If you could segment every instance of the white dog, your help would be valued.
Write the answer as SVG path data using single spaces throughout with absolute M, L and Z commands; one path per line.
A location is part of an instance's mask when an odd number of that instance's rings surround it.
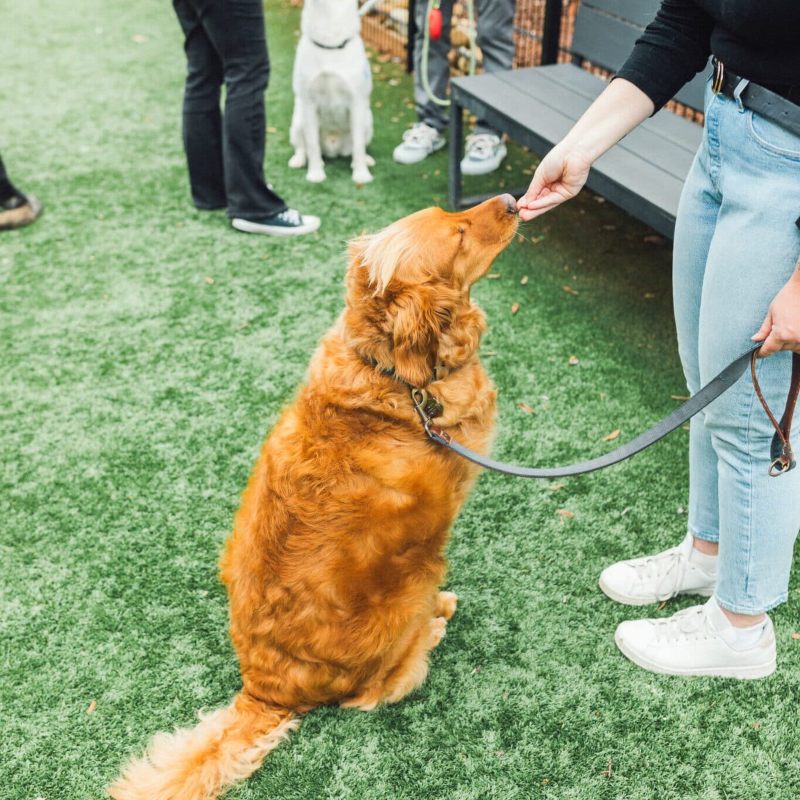
M 376 162 L 365 152 L 374 132 L 370 100 L 372 81 L 370 67 L 361 36 L 357 0 L 305 0 L 301 22 L 301 35 L 294 64 L 293 85 L 295 100 L 290 136 L 295 151 L 288 165 L 293 168 L 307 167 L 307 181 L 322 182 L 326 178 L 323 157 L 352 156 L 352 179 L 357 183 L 367 183 L 373 179 L 369 169 Z

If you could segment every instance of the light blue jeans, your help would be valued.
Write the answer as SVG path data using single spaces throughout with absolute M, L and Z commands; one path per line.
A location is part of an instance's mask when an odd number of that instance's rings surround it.
M 680 355 L 689 389 L 692 394 L 751 345 L 750 337 L 758 330 L 774 297 L 789 279 L 800 256 L 800 231 L 794 222 L 800 217 L 800 138 L 722 95 L 715 95 L 707 88 L 705 134 L 687 179 L 679 205 L 674 242 L 674 301 Z M 757 399 L 748 373 L 736 385 L 692 421 L 690 435 L 690 472 L 689 531 L 698 538 L 719 543 L 717 601 L 725 610 L 756 615 L 786 601 L 794 543 L 800 528 L 800 468 L 776 478 L 768 476 L 770 444 L 774 431 Z M 758 376 L 770 405 L 779 417 L 786 403 L 791 371 L 791 353 L 783 352 L 759 362 Z

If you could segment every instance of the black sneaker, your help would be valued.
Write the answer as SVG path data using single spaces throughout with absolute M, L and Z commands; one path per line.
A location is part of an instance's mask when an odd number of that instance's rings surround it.
M 231 221 L 232 227 L 243 232 L 277 236 L 293 236 L 306 234 L 316 231 L 320 226 L 320 219 L 316 216 L 300 214 L 296 209 L 289 208 L 282 212 L 259 220 L 247 220 L 235 217 Z

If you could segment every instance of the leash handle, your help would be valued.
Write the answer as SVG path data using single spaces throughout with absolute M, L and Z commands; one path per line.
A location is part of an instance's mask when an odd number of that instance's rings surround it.
M 431 440 L 486 469 L 517 477 L 544 479 L 569 477 L 584 474 L 611 466 L 627 459 L 649 447 L 685 423 L 730 388 L 745 372 L 749 364 L 753 372 L 754 386 L 768 415 L 776 428 L 776 436 L 773 442 L 773 458 L 769 475 L 779 476 L 796 466 L 790 442 L 791 423 L 800 392 L 800 355 L 794 355 L 791 387 L 782 421 L 778 423 L 765 401 L 754 371 L 755 358 L 763 343 L 758 343 L 732 362 L 708 384 L 668 416 L 637 437 L 612 451 L 593 459 L 561 467 L 545 468 L 531 468 L 493 460 L 463 446 L 442 428 L 434 424 L 433 418 L 442 414 L 442 405 L 424 389 L 411 387 L 411 395 L 413 404 L 422 421 L 426 434 Z
M 771 476 L 776 477 L 787 472 L 796 466 L 796 462 L 790 438 L 794 412 L 800 395 L 800 354 L 793 353 L 791 382 L 786 406 L 780 423 L 770 408 L 765 398 L 757 377 L 756 365 L 758 350 L 751 353 L 751 377 L 756 394 L 775 431 L 771 445 L 771 455 L 772 461 L 769 471 Z

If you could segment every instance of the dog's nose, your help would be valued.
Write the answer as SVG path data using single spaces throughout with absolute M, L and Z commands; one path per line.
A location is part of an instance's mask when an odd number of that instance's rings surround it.
M 504 201 L 507 212 L 511 214 L 517 214 L 517 203 L 515 198 L 509 193 L 505 193 L 499 197 Z

